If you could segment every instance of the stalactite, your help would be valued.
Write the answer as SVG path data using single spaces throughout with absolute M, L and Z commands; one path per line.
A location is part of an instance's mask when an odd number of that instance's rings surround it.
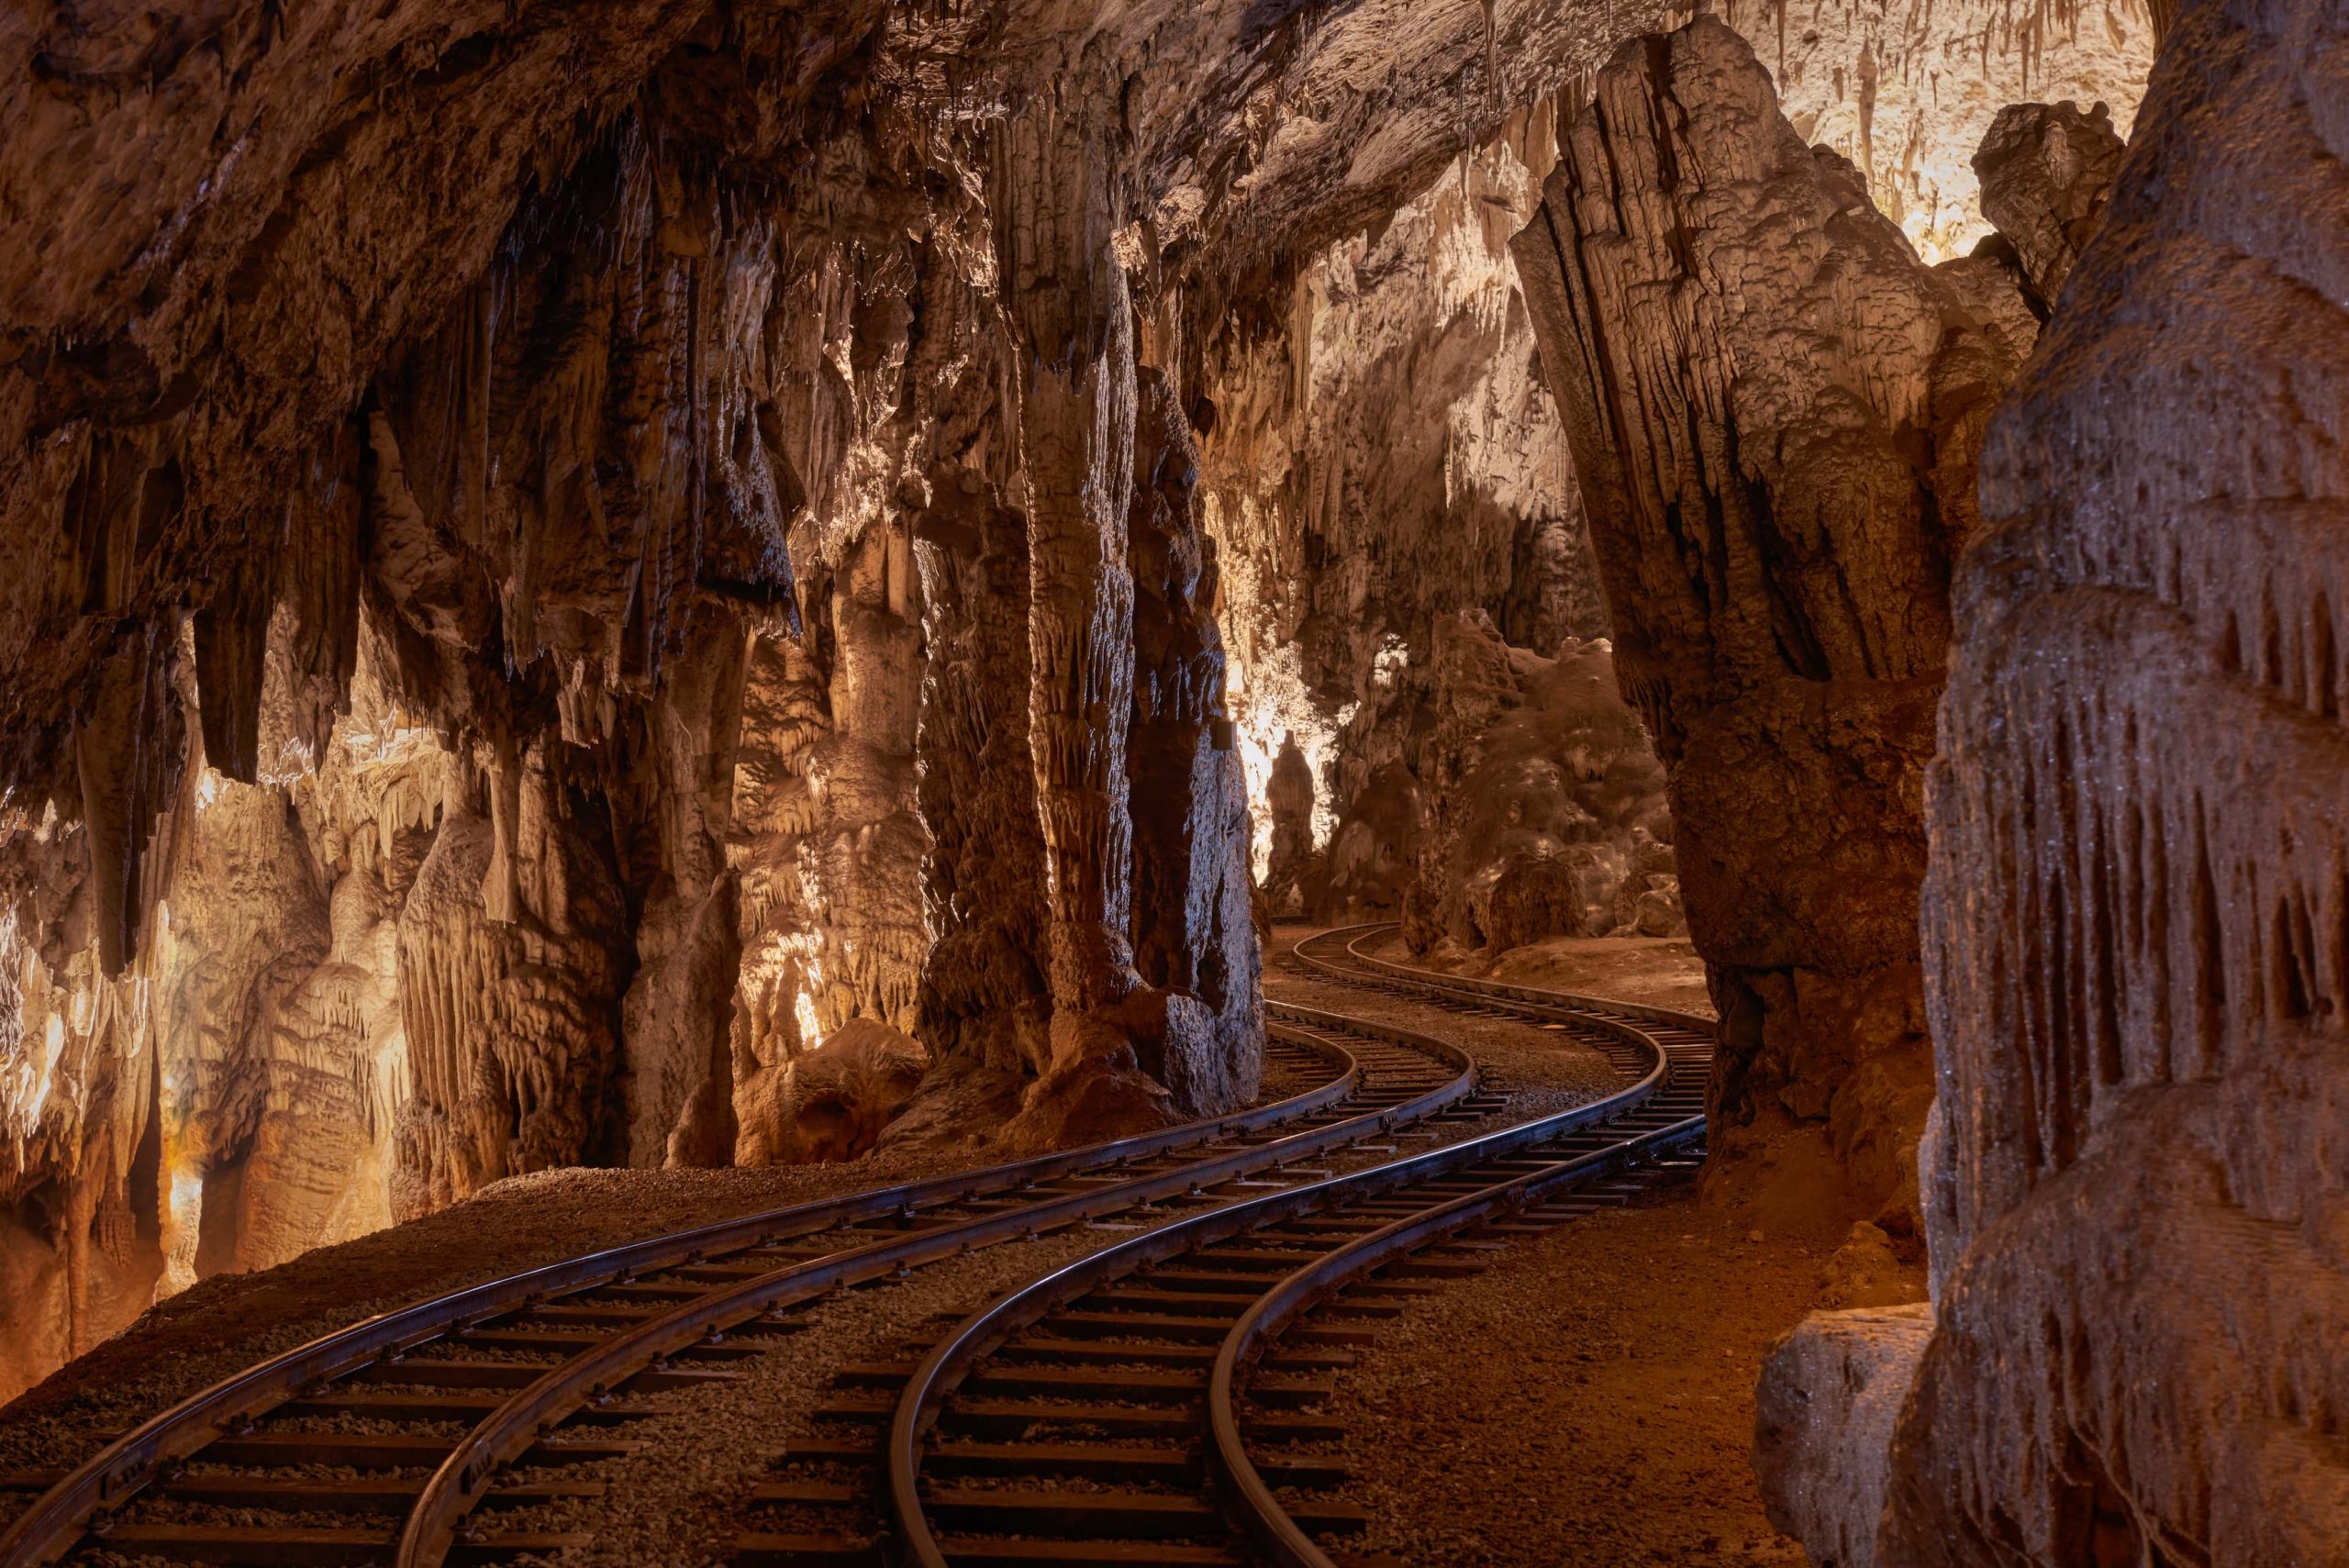
M 180 643 L 170 623 L 151 623 L 123 634 L 104 670 L 87 710 L 76 717 L 73 748 L 95 905 L 95 919 L 101 966 L 108 978 L 118 977 L 134 954 L 152 901 L 146 858 L 157 818 L 180 788 L 185 759 L 181 706 L 171 685 Z

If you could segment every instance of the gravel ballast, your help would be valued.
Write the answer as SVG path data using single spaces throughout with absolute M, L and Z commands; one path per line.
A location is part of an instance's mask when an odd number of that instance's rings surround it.
M 938 1173 L 963 1162 L 901 1151 L 841 1165 L 710 1172 L 561 1171 L 504 1182 L 453 1209 L 254 1275 L 205 1281 L 13 1405 L 0 1422 L 0 1469 L 69 1464 L 125 1427 L 243 1364 L 366 1315 L 456 1285 L 665 1229 Z M 1529 1334 L 1544 1301 L 1564 1302 L 1581 1228 L 1631 1218 L 1609 1214 L 1510 1251 L 1497 1269 L 1453 1285 L 1388 1329 L 1345 1378 L 1332 1411 L 1348 1423 L 1353 1499 L 1380 1512 L 1379 1533 L 1364 1545 L 1417 1563 L 1553 1562 L 1570 1540 L 1548 1496 L 1562 1472 L 1543 1399 L 1631 1397 L 1637 1390 L 1528 1375 L 1523 1355 L 1486 1365 L 1489 1346 L 1524 1347 L 1538 1372 L 1578 1325 L 1562 1321 Z M 739 1363 L 743 1378 L 653 1396 L 666 1413 L 607 1431 L 648 1445 L 640 1453 L 564 1472 L 607 1482 L 604 1496 L 498 1513 L 495 1529 L 592 1532 L 596 1545 L 562 1557 L 564 1565 L 722 1563 L 743 1529 L 777 1527 L 755 1520 L 747 1500 L 850 1362 L 903 1360 L 917 1335 L 1134 1230 L 1081 1228 L 934 1263 L 898 1282 L 838 1293 L 796 1314 L 807 1326 L 772 1352 Z M 1604 1056 L 1560 1030 L 1459 1014 L 1305 973 L 1286 953 L 1307 929 L 1283 929 L 1267 953 L 1266 995 L 1448 1038 L 1477 1055 L 1484 1088 L 1508 1095 L 1508 1107 L 1477 1122 L 1432 1129 L 1442 1145 L 1611 1093 L 1624 1082 Z M 1783 1555 L 1694 1557 L 1620 1557 L 1620 1562 L 1795 1562 Z M 1430 1485 L 1431 1467 L 1474 1479 L 1481 1464 L 1497 1481 L 1456 1488 Z M 1486 1382 L 1508 1393 L 1481 1419 L 1464 1414 Z M 1267 1074 L 1266 1100 L 1308 1086 L 1297 1073 Z M 1389 1156 L 1370 1153 L 1319 1162 L 1342 1173 Z M 1700 1367 L 1743 1396 L 1750 1424 L 1750 1368 L 1729 1380 Z M 1488 1555 L 1496 1531 L 1531 1555 Z M 1766 1525 L 1736 1538 L 1776 1552 Z M 1740 1436 L 1733 1475 L 1751 1493 Z M 1519 1499 L 1509 1463 L 1530 1470 Z M 1595 1537 L 1588 1560 L 1616 1561 Z M 1646 1540 L 1635 1517 L 1620 1540 Z M 1730 1451 L 1697 1443 L 1710 1463 Z M 1569 1457 L 1579 1464 L 1595 1450 L 1585 1441 Z
M 482 1281 L 686 1227 L 931 1177 L 993 1162 L 918 1150 L 893 1150 L 841 1163 L 720 1170 L 562 1169 L 508 1178 L 443 1211 L 305 1255 L 257 1274 L 215 1275 L 157 1305 L 128 1328 L 0 1408 L 0 1471 L 71 1468 L 128 1429 L 245 1366 L 370 1316 Z M 1261 1104 L 1301 1092 L 1327 1077 L 1268 1063 Z M 0 1494 L 0 1519 L 27 1499 Z

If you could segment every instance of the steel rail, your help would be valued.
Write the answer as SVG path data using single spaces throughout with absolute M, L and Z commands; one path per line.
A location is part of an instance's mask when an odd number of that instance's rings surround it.
M 1580 1020 L 1646 1047 L 1651 1063 L 1636 1084 L 1598 1101 L 1453 1144 L 1182 1219 L 1078 1260 L 970 1315 L 936 1345 L 915 1370 L 893 1411 L 886 1444 L 885 1488 L 888 1520 L 901 1561 L 928 1568 L 947 1568 L 949 1559 L 930 1528 L 919 1492 L 921 1444 L 952 1386 L 1009 1337 L 1098 1284 L 1179 1253 L 1346 1199 L 1369 1196 L 1473 1165 L 1520 1148 L 1543 1143 L 1637 1109 L 1656 1094 L 1673 1071 L 1670 1052 L 1642 1031 L 1610 1018 L 1593 1017 Z
M 1362 984 L 1364 976 L 1304 951 L 1309 943 L 1352 936 L 1343 950 L 1356 963 L 1399 983 L 1404 990 L 1448 994 L 1458 1000 L 1479 1001 L 1499 1000 L 1551 1011 L 1619 1018 L 1664 1024 L 1712 1036 L 1718 1028 L 1716 1019 L 1650 1005 L 1448 973 L 1376 958 L 1362 951 L 1363 945 L 1376 936 L 1399 929 L 1396 922 L 1368 922 L 1320 932 L 1296 944 L 1290 951 L 1301 962 L 1344 983 Z
M 1221 1342 L 1208 1378 L 1207 1467 L 1225 1516 L 1278 1568 L 1337 1568 L 1333 1561 L 1284 1507 L 1247 1451 L 1235 1405 L 1240 1374 L 1262 1345 L 1315 1303 L 1386 1262 L 1508 1209 L 1518 1211 L 1558 1188 L 1580 1184 L 1633 1159 L 1702 1139 L 1707 1121 L 1701 1112 L 1664 1128 L 1461 1197 L 1343 1244 L 1286 1275 L 1244 1312 Z M 1580 1010 L 1576 1004 L 1628 1012 L 1710 1036 L 1712 1022 L 1694 1015 L 1531 987 L 1472 981 L 1465 987 L 1440 987 L 1535 1006 L 1542 1011 Z M 1414 986 L 1461 980 L 1373 958 L 1359 950 L 1370 936 L 1394 929 L 1382 922 L 1345 944 L 1349 957 Z M 1710 1048 L 1661 1048 L 1673 1069 L 1709 1061 Z M 1302 952 L 1302 942 L 1294 951 L 1308 962 L 1331 969 Z
M 1372 1132 L 1408 1124 L 1442 1110 L 1472 1093 L 1477 1073 L 1468 1054 L 1439 1040 L 1311 1009 L 1283 1006 L 1281 1010 L 1319 1025 L 1370 1032 L 1418 1049 L 1459 1069 L 1453 1077 L 1407 1102 L 1101 1189 L 969 1220 L 791 1265 L 694 1298 L 676 1310 L 586 1350 L 521 1390 L 473 1427 L 430 1477 L 406 1519 L 394 1557 L 398 1568 L 436 1568 L 456 1542 L 458 1524 L 490 1489 L 500 1468 L 518 1458 L 552 1425 L 646 1365 L 734 1324 L 860 1283 L 984 1246 L 1177 1195 L 1197 1195 L 1206 1187 L 1273 1166 L 1329 1152 Z
M 15 1568 L 54 1562 L 75 1549 L 90 1529 L 173 1464 L 316 1385 L 328 1383 L 493 1318 L 716 1252 L 768 1245 L 852 1223 L 1002 1193 L 1053 1178 L 1255 1131 L 1327 1110 L 1361 1091 L 1361 1066 L 1341 1047 L 1291 1029 L 1283 1037 L 1322 1054 L 1342 1070 L 1330 1082 L 1266 1106 L 1101 1144 L 745 1216 L 590 1252 L 446 1293 L 367 1318 L 262 1362 L 191 1396 L 113 1441 L 78 1466 L 0 1530 L 0 1564 Z M 1458 1068 L 1443 1104 L 1472 1092 L 1474 1066 L 1455 1049 L 1416 1037 L 1405 1040 Z M 1315 1010 L 1275 1006 L 1268 1010 L 1327 1029 L 1334 1020 Z M 1401 1040 L 1409 1031 L 1371 1031 Z
M 1702 1139 L 1706 1120 L 1701 1112 L 1665 1127 L 1463 1196 L 1381 1229 L 1323 1255 L 1283 1278 L 1246 1311 L 1222 1341 L 1209 1375 L 1207 1462 L 1219 1503 L 1241 1531 L 1281 1568 L 1337 1568 L 1334 1562 L 1288 1513 L 1261 1475 L 1245 1448 L 1235 1405 L 1240 1371 L 1260 1346 L 1310 1307 L 1385 1263 L 1506 1211 L 1519 1211 L 1561 1187 L 1574 1186 L 1637 1160 Z

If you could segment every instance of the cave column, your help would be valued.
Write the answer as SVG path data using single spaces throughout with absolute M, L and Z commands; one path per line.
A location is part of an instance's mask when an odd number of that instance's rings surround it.
M 1894 1226 L 1916 1223 L 1915 1152 L 1932 1091 L 1918 942 L 1918 893 L 1926 858 L 1921 804 L 1949 628 L 1949 565 L 1975 517 L 1973 458 L 1989 411 L 2036 329 L 2019 289 L 1989 261 L 1926 268 L 1848 162 L 1806 144 L 1780 113 L 1770 76 L 1738 34 L 1713 17 L 1626 44 L 1600 73 L 1593 101 L 1570 126 L 1541 210 L 1513 245 L 1545 373 L 1561 407 L 1615 629 L 1618 679 L 1652 731 L 1667 771 L 1689 931 L 1709 967 L 1722 1028 L 1710 1098 L 1715 1156 L 1733 1160 L 1788 1122 L 1823 1124 L 1856 1195 Z
M 1031 758 L 1046 855 L 1047 953 L 1056 1068 L 1087 1053 L 1101 1014 L 1136 988 L 1130 934 L 1132 862 L 1127 747 L 1133 675 L 1133 584 L 1126 556 L 1137 394 L 1130 300 L 1113 242 L 1119 217 L 1103 95 L 1073 83 L 1015 115 L 1005 128 L 996 205 L 1006 296 L 1020 350 L 1019 423 L 1029 504 Z

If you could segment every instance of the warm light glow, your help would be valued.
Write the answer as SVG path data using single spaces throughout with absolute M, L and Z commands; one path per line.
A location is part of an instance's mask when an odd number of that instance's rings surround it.
M 157 1288 L 158 1296 L 178 1294 L 196 1283 L 195 1262 L 203 1207 L 203 1177 L 195 1170 L 175 1167 L 172 1172 L 167 1205 L 165 1268 Z
M 37 1127 L 52 1086 L 55 1070 L 63 1053 L 67 1034 L 62 1018 L 52 1012 L 47 1022 L 43 1056 L 25 1118 L 28 1129 Z
M 1315 849 L 1325 848 L 1336 827 L 1336 814 L 1323 768 L 1336 751 L 1337 728 L 1322 717 L 1305 687 L 1297 646 L 1286 643 L 1274 649 L 1270 659 L 1252 671 L 1236 656 L 1228 662 L 1227 701 L 1234 719 L 1248 791 L 1252 823 L 1252 866 L 1259 884 L 1268 876 L 1273 834 L 1268 787 L 1285 732 L 1293 737 L 1312 771 L 1315 796 L 1311 830 Z

